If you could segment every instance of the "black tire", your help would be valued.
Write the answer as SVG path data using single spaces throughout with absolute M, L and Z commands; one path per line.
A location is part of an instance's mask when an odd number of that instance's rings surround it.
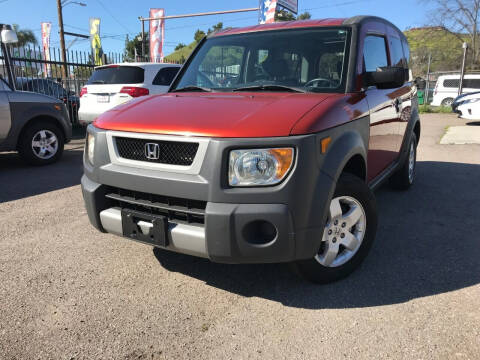
M 441 105 L 444 106 L 451 106 L 454 100 L 453 98 L 446 98 L 442 100 Z
M 362 205 L 366 219 L 366 227 L 364 232 L 364 236 L 356 253 L 344 264 L 335 267 L 323 266 L 315 257 L 311 259 L 297 261 L 292 264 L 293 270 L 301 277 L 309 281 L 316 283 L 323 284 L 337 281 L 346 277 L 358 267 L 366 257 L 372 245 L 376 235 L 377 223 L 377 213 L 375 197 L 365 182 L 361 179 L 351 174 L 346 173 L 341 175 L 337 183 L 333 198 L 334 199 L 338 197 L 347 196 L 355 199 Z
M 399 170 L 396 171 L 392 176 L 389 181 L 392 188 L 398 190 L 406 190 L 410 188 L 413 184 L 415 179 L 416 169 L 417 145 L 417 141 L 416 134 L 412 133 L 410 140 L 408 144 L 408 152 L 406 157 L 404 161 Z M 413 150 L 413 168 L 410 174 L 410 157 Z
M 18 144 L 18 151 L 22 158 L 29 164 L 37 166 L 45 165 L 53 163 L 59 160 L 62 155 L 64 148 L 64 137 L 63 133 L 55 124 L 44 121 L 37 122 L 33 122 L 25 128 L 20 137 Z M 52 148 L 56 147 L 56 151 L 47 151 L 45 156 L 43 158 L 37 154 L 32 145 L 34 139 L 40 131 L 45 131 L 49 134 L 55 134 L 57 144 Z

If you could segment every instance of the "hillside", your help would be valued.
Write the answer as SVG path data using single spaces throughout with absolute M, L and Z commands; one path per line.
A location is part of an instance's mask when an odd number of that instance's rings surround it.
M 439 27 L 425 27 L 421 28 L 415 28 L 404 31 L 410 45 L 411 53 L 412 70 L 415 76 L 423 76 L 427 72 L 428 56 L 430 53 L 432 57 L 431 68 L 432 72 L 438 71 L 459 70 L 461 67 L 463 53 L 462 42 L 469 40 L 467 35 L 461 34 L 453 34 Z
M 184 63 L 190 54 L 194 49 L 196 47 L 197 43 L 198 42 L 194 41 L 193 42 L 186 46 L 170 54 L 165 57 L 165 61 L 176 63 Z

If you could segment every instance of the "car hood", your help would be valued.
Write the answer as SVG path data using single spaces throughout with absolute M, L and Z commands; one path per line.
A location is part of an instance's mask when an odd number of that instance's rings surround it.
M 13 91 L 8 93 L 9 101 L 19 103 L 19 102 L 32 103 L 60 103 L 62 102 L 53 97 L 42 94 L 32 92 L 22 91 Z
M 102 129 L 135 132 L 197 136 L 220 137 L 265 137 L 288 136 L 296 122 L 317 105 L 333 94 L 274 93 L 169 93 L 139 98 L 119 106 L 99 116 L 95 122 L 95 126 Z

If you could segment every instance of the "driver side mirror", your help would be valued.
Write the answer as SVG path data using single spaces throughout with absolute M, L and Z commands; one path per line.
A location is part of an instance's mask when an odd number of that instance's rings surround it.
M 371 86 L 375 86 L 379 89 L 388 89 L 401 87 L 405 83 L 406 77 L 406 70 L 402 67 L 380 67 L 374 72 L 364 72 L 364 84 L 366 87 Z

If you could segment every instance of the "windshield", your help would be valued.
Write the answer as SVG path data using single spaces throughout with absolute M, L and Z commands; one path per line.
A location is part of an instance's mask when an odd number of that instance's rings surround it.
M 269 31 L 209 38 L 198 51 L 172 89 L 177 91 L 183 88 L 188 89 L 197 88 L 204 91 L 237 91 L 243 88 L 257 89 L 263 91 L 285 91 L 289 88 L 294 91 L 323 92 L 340 92 L 344 89 L 349 32 L 345 29 L 331 28 L 317 29 L 288 30 L 280 31 Z

